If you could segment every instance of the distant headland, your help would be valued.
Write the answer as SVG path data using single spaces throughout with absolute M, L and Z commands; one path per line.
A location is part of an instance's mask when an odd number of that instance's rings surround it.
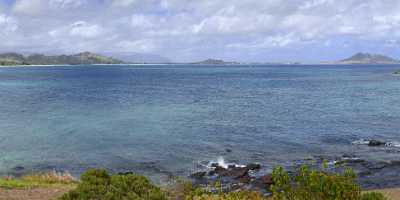
M 340 65 L 355 64 L 359 65 L 370 64 L 400 64 L 400 60 L 381 54 L 361 53 L 357 53 L 350 57 L 337 61 L 329 61 L 313 63 L 287 62 L 248 62 L 226 61 L 221 59 L 209 58 L 201 61 L 193 62 L 172 62 L 167 58 L 158 55 L 130 53 L 123 54 L 113 53 L 108 53 L 105 55 L 86 51 L 81 53 L 66 55 L 47 55 L 35 53 L 30 55 L 25 55 L 13 52 L 0 54 L 0 66 L 34 65 L 81 65 L 104 64 L 177 64 L 200 65 L 238 65 L 242 64 L 249 65 L 287 65 L 310 64 L 327 64 Z
M 23 55 L 18 53 L 8 53 L 0 54 L 0 65 L 65 65 L 94 64 L 121 64 L 125 62 L 114 58 L 101 55 L 89 52 L 83 52 L 78 54 L 68 55 L 54 55 L 50 56 L 41 54 L 32 54 L 28 56 Z
M 212 59 L 210 58 L 202 61 L 191 63 L 189 64 L 194 64 L 211 65 L 226 65 L 241 64 L 238 62 L 230 61 L 228 62 L 223 60 L 217 59 Z
M 332 64 L 400 64 L 400 60 L 395 59 L 388 56 L 383 55 L 379 54 L 362 53 L 360 52 L 348 58 L 338 61 Z

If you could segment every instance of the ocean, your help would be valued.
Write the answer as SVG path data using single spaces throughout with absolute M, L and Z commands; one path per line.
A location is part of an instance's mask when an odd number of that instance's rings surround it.
M 286 165 L 313 156 L 340 156 L 344 154 L 353 154 L 363 158 L 382 160 L 400 158 L 398 147 L 374 148 L 363 145 L 353 145 L 353 141 L 364 139 L 377 139 L 394 143 L 400 142 L 400 77 L 392 74 L 400 66 L 392 65 L 237 65 L 233 66 L 189 65 L 97 65 L 90 66 L 8 67 L 0 68 L 0 174 L 7 174 L 23 169 L 24 171 L 65 170 L 77 175 L 89 168 L 104 168 L 114 172 L 132 171 L 153 177 L 168 175 L 186 176 L 211 161 L 223 158 L 226 162 L 241 163 L 257 162 L 268 168 L 278 165 Z

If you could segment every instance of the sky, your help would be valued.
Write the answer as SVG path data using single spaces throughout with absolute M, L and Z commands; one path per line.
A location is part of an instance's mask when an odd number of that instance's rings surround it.
M 157 54 L 178 62 L 195 61 L 211 58 L 245 62 L 314 62 L 336 60 L 348 57 L 357 52 L 365 52 L 385 54 L 400 59 L 400 0 L 394 0 L 0 0 L 0 52 L 13 52 L 55 54 L 70 54 L 85 51 L 98 52 Z

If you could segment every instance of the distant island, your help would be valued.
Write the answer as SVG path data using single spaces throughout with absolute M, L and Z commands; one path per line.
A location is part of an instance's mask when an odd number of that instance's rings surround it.
M 229 62 L 218 59 L 207 59 L 205 60 L 193 63 L 189 63 L 191 64 L 195 64 L 208 65 L 230 65 L 241 64 L 238 62 Z
M 350 57 L 331 64 L 400 64 L 400 60 L 397 60 L 393 58 L 383 55 L 378 54 L 362 53 L 358 53 Z
M 125 62 L 114 58 L 101 55 L 89 52 L 83 52 L 78 54 L 68 55 L 54 55 L 50 56 L 41 54 L 34 54 L 27 56 L 21 54 L 15 53 L 8 53 L 0 54 L 0 65 L 61 65 L 65 64 L 68 65 L 91 64 L 121 64 Z

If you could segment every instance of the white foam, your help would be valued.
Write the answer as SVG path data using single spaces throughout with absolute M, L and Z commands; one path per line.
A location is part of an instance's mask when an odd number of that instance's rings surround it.
M 386 141 L 385 146 L 392 147 L 400 148 L 400 143 L 398 142 L 387 142 Z
M 369 140 L 361 139 L 359 140 L 353 141 L 352 144 L 361 145 L 367 145 L 371 142 Z
M 218 165 L 224 168 L 228 168 L 228 164 L 226 163 L 225 162 L 224 158 L 222 157 L 218 157 L 217 161 Z
M 245 167 L 245 165 L 241 165 L 234 163 L 229 163 L 225 162 L 224 158 L 221 155 L 220 158 L 219 156 L 215 162 L 215 160 L 210 162 L 208 165 L 209 168 L 211 168 L 211 166 L 213 163 L 217 163 L 218 165 L 219 166 L 227 169 L 228 167 L 229 169 L 229 166 L 241 167 Z

